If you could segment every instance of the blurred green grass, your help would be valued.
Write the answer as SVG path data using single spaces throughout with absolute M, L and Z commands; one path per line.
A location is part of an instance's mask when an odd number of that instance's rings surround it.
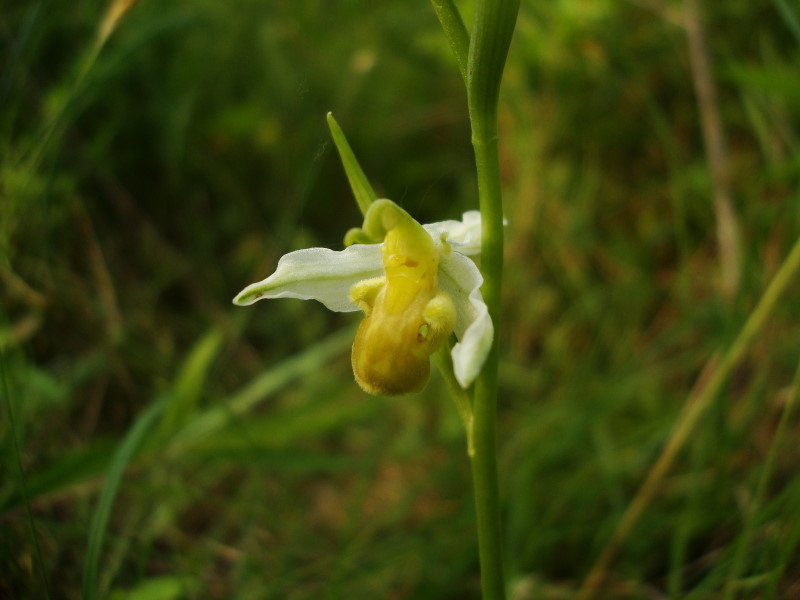
M 458 71 L 427 2 L 291 2 L 140 1 L 129 11 L 95 59 L 91 49 L 108 4 L 97 0 L 60 3 L 51 0 L 10 4 L 0 25 L 0 338 L 7 381 L 0 432 L 0 597 L 80 598 L 87 561 L 97 560 L 97 598 L 476 598 L 479 588 L 469 471 L 458 416 L 435 376 L 422 396 L 391 400 L 368 398 L 352 383 L 347 349 L 355 316 L 329 314 L 319 304 L 285 300 L 240 311 L 229 303 L 240 287 L 269 273 L 282 253 L 312 244 L 341 248 L 342 234 L 361 220 L 327 132 L 325 113 L 333 111 L 376 189 L 424 221 L 456 217 L 476 203 L 465 99 Z M 800 232 L 797 9 L 790 1 L 705 3 L 706 27 L 743 246 L 741 286 L 733 298 L 721 294 L 710 178 L 678 3 L 561 0 L 523 3 L 502 93 L 501 152 L 509 222 L 499 435 L 508 570 L 514 598 L 569 598 L 581 583 L 655 459 L 701 370 L 733 339 Z M 783 440 L 774 438 L 800 356 L 799 285 L 795 282 L 733 375 L 616 560 L 604 598 L 717 598 L 731 585 L 741 598 L 791 598 L 798 594 L 798 417 L 790 417 Z M 122 445 L 156 402 L 164 407 L 127 461 Z M 753 501 L 767 455 L 777 442 L 774 468 L 761 503 Z M 740 574 L 730 573 L 747 522 L 753 529 Z M 21 479 L 14 452 L 14 435 L 21 450 Z M 36 534 L 27 530 L 26 494 Z

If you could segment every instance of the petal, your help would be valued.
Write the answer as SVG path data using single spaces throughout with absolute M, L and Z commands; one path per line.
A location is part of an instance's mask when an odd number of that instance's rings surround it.
M 472 210 L 463 214 L 462 221 L 450 220 L 428 224 L 423 226 L 436 241 L 445 240 L 453 249 L 462 254 L 469 256 L 480 254 L 481 248 L 481 212 Z
M 439 275 L 439 287 L 450 295 L 455 305 L 457 318 L 454 330 L 459 341 L 451 351 L 456 379 L 463 388 L 469 387 L 478 375 L 490 350 L 494 334 L 492 321 L 488 313 L 488 309 L 482 298 L 480 290 L 483 280 L 479 270 L 471 259 L 456 252 L 440 256 Z
M 318 300 L 331 310 L 337 312 L 350 312 L 360 310 L 350 297 L 350 288 L 357 282 L 383 275 L 382 256 L 379 244 L 369 245 L 355 244 L 341 251 L 335 251 L 324 248 L 314 248 L 299 250 L 285 255 L 279 260 L 275 273 L 262 281 L 249 285 L 234 298 L 233 303 L 242 306 L 250 305 L 261 299 L 284 298 L 311 299 Z

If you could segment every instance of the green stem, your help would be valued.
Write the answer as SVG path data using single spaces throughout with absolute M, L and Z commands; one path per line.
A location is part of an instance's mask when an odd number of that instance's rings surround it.
M 482 226 L 481 269 L 484 279 L 482 293 L 494 326 L 495 334 L 491 350 L 475 386 L 473 405 L 472 454 L 471 458 L 476 509 L 483 600 L 505 600 L 505 590 L 496 451 L 496 420 L 498 369 L 498 344 L 501 328 L 500 318 L 503 259 L 503 213 L 499 166 L 497 121 L 499 90 L 505 63 L 519 8 L 519 0 L 478 0 L 475 9 L 475 22 L 469 46 L 467 70 L 467 92 L 473 144 L 475 155 Z
M 502 600 L 505 596 L 502 544 L 496 457 L 496 416 L 498 369 L 498 340 L 500 329 L 500 296 L 503 262 L 503 223 L 496 135 L 492 140 L 477 136 L 473 141 L 476 158 L 483 230 L 481 262 L 484 279 L 482 290 L 495 330 L 495 337 L 492 348 L 475 386 L 473 413 L 472 445 L 473 453 L 471 457 L 476 507 L 483 600 Z

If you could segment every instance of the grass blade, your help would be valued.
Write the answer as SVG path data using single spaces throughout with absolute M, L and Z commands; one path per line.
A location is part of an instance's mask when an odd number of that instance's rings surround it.
M 22 465 L 20 449 L 16 433 L 16 429 L 5 365 L 5 353 L 0 350 L 0 372 L 3 382 L 3 389 L 12 445 L 19 481 L 19 486 L 25 508 L 27 524 L 34 547 L 35 557 L 40 569 L 45 591 L 45 598 L 50 599 L 49 587 L 42 554 L 28 496 L 24 470 Z
M 207 439 L 227 425 L 236 417 L 246 414 L 263 399 L 296 378 L 317 369 L 349 347 L 352 342 L 355 330 L 351 327 L 346 327 L 302 352 L 288 359 L 265 372 L 240 391 L 232 396 L 221 406 L 215 406 L 199 414 L 174 436 L 169 444 L 168 450 L 169 454 L 178 454 L 184 451 L 187 446 L 192 446 L 199 441 Z
M 178 373 L 169 396 L 169 403 L 165 408 L 159 429 L 159 439 L 166 438 L 180 426 L 187 421 L 196 408 L 204 387 L 210 365 L 219 352 L 223 338 L 221 331 L 214 328 L 198 342 L 189 354 Z
M 798 239 L 776 274 L 768 285 L 757 305 L 751 313 L 737 337 L 717 365 L 713 359 L 707 366 L 709 370 L 707 384 L 696 387 L 687 400 L 671 432 L 661 453 L 620 520 L 610 540 L 585 580 L 578 595 L 579 600 L 588 600 L 593 597 L 606 577 L 608 569 L 645 509 L 651 502 L 682 448 L 711 406 L 736 365 L 762 328 L 779 300 L 800 269 L 800 239 Z M 700 374 L 700 382 L 704 381 L 704 374 Z
M 796 15 L 785 0 L 773 0 L 773 2 L 785 23 L 799 43 L 800 43 L 800 21 Z
M 789 399 L 783 409 L 778 425 L 762 468 L 750 510 L 743 529 L 736 546 L 728 579 L 728 584 L 725 591 L 724 600 L 733 600 L 736 593 L 736 584 L 740 577 L 745 566 L 746 554 L 750 548 L 755 530 L 759 511 L 764 504 L 769 483 L 773 473 L 778 451 L 782 444 L 788 428 L 790 419 L 800 394 L 800 363 L 795 374 Z
M 82 596 L 83 600 L 90 600 L 95 597 L 97 589 L 97 574 L 99 561 L 112 506 L 121 482 L 124 473 L 128 465 L 164 407 L 163 402 L 158 402 L 151 405 L 138 419 L 120 445 L 111 462 L 105 483 L 101 492 L 90 528 L 88 544 L 83 576 Z

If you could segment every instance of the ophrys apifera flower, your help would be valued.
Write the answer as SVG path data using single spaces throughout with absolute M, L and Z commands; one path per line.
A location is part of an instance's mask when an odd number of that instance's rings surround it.
M 315 299 L 337 313 L 363 310 L 365 317 L 357 331 L 352 350 L 352 365 L 356 381 L 367 393 L 393 395 L 420 391 L 429 377 L 431 355 L 454 333 L 458 340 L 452 350 L 454 374 L 462 387 L 467 388 L 479 373 L 491 345 L 493 334 L 492 323 L 480 293 L 482 277 L 471 257 L 480 253 L 481 215 L 475 210 L 464 214 L 462 221 L 444 221 L 423 226 L 390 200 L 377 200 L 367 209 L 363 227 L 351 230 L 345 238 L 346 248 L 340 252 L 318 247 L 300 250 L 282 256 L 273 275 L 246 288 L 233 299 L 236 305 L 248 305 L 262 299 L 283 298 Z

